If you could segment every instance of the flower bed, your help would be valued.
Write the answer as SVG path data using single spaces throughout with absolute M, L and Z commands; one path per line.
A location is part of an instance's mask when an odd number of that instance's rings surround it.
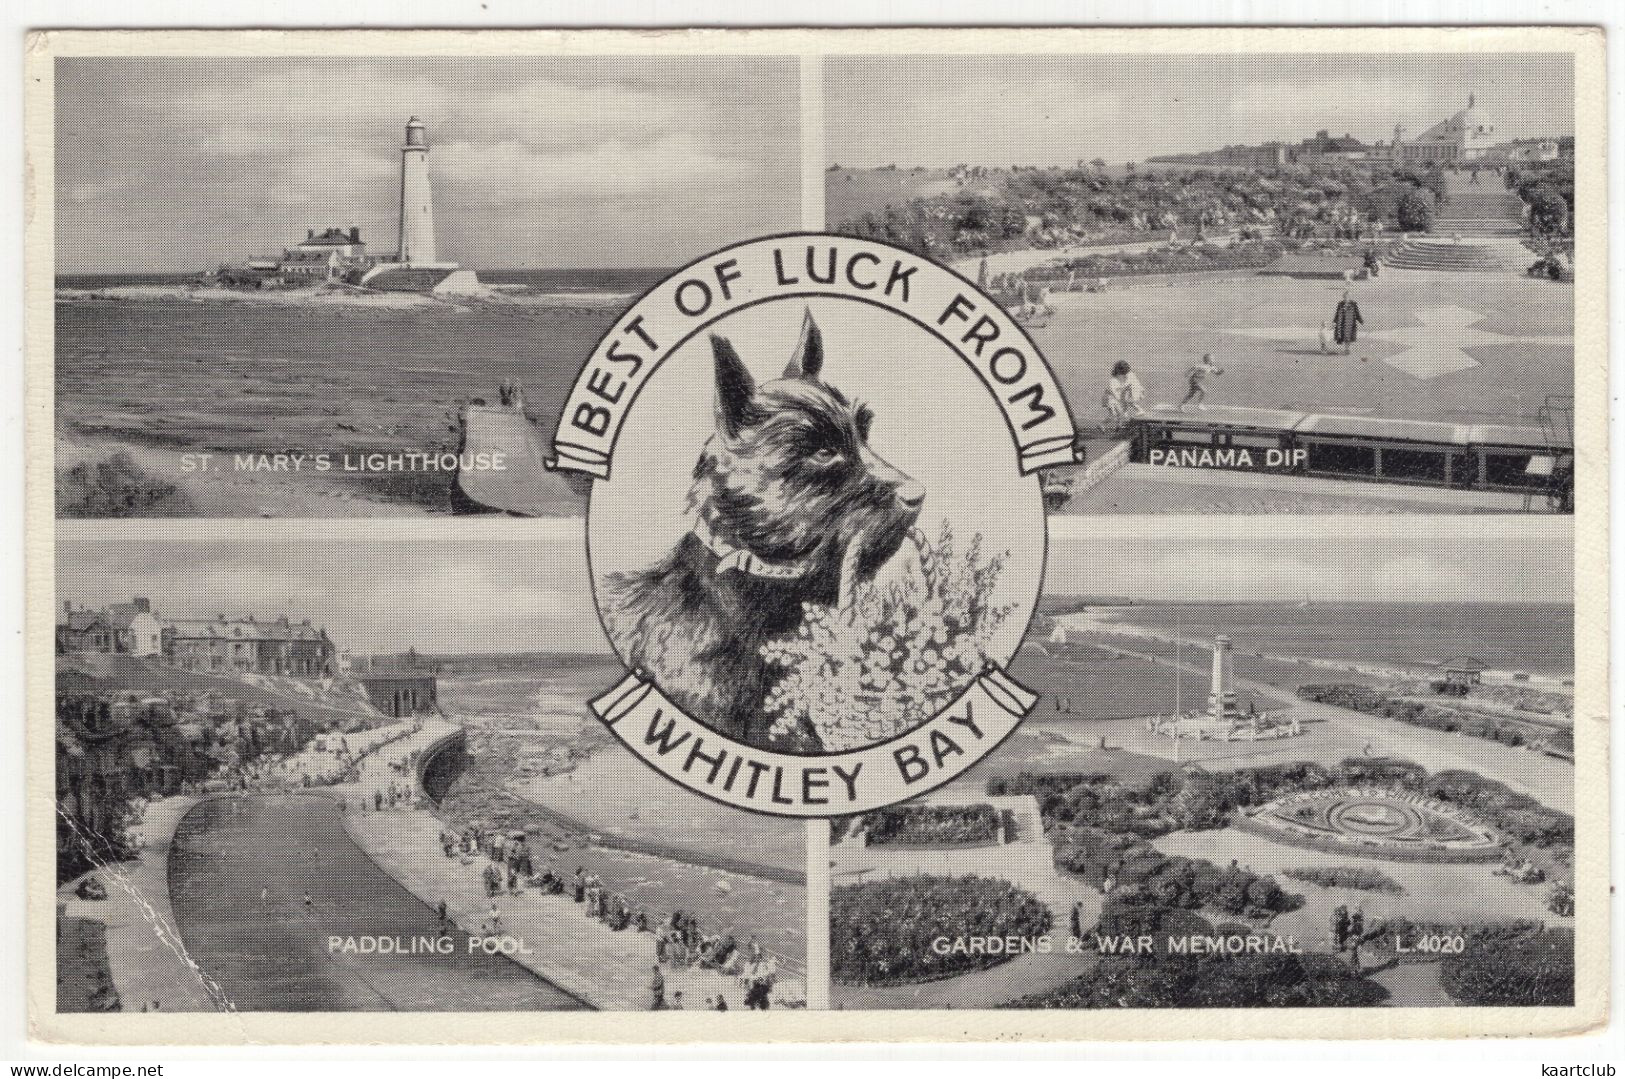
M 987 803 L 970 805 L 901 805 L 865 814 L 863 821 L 869 845 L 932 846 L 973 846 L 994 843 L 1000 838 L 1000 813 Z
M 1006 951 L 976 953 L 942 946 L 938 942 L 1041 937 L 1051 928 L 1050 909 L 1030 893 L 1007 881 L 974 876 L 952 877 L 921 875 L 875 880 L 830 890 L 831 974 L 837 984 L 877 986 L 928 981 L 995 966 L 1013 957 Z
M 1281 870 L 1284 877 L 1327 888 L 1340 888 L 1396 894 L 1404 894 L 1405 889 L 1395 880 L 1379 870 L 1354 866 L 1329 866 L 1293 868 Z
M 1273 242 L 1240 243 L 1228 247 L 1202 246 L 1105 255 L 1090 255 L 1062 260 L 1044 277 L 1063 278 L 1072 275 L 1087 278 L 1253 269 L 1261 269 L 1278 260 L 1285 252 L 1285 248 Z M 1029 279 L 1040 280 L 1040 274 L 1028 273 Z

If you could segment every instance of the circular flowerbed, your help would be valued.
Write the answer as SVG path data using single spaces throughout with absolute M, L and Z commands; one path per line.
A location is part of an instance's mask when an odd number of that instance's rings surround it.
M 1488 861 L 1500 857 L 1503 845 L 1496 834 L 1460 807 L 1417 792 L 1394 788 L 1358 786 L 1297 792 L 1274 800 L 1237 819 L 1238 826 L 1291 844 L 1325 850 L 1337 850 L 1409 861 Z
M 832 978 L 840 984 L 876 986 L 928 981 L 998 965 L 1021 951 L 1008 947 L 1012 941 L 1035 940 L 1049 931 L 1052 919 L 1048 907 L 1030 893 L 1005 880 L 973 876 L 953 877 L 921 875 L 868 881 L 832 889 L 830 900 Z

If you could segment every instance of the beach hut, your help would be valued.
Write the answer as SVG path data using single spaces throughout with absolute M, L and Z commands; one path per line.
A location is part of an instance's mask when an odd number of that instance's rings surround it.
M 1481 684 L 1483 673 L 1489 669 L 1487 665 L 1475 658 L 1463 656 L 1447 660 L 1439 665 L 1444 677 L 1445 686 L 1458 687 L 1463 691 L 1471 687 Z

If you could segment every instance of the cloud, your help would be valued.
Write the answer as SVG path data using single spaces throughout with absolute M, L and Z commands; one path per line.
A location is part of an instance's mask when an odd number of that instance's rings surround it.
M 723 222 L 762 232 L 798 225 L 798 82 L 794 63 L 783 59 L 595 58 L 219 59 L 72 60 L 58 68 L 57 151 L 59 264 L 66 269 L 191 269 L 286 244 L 312 224 L 360 224 L 370 237 L 393 221 L 403 125 L 412 114 L 427 122 L 442 255 L 476 267 L 529 264 L 616 265 L 623 256 L 665 264 L 715 245 L 697 234 Z M 109 175 L 109 162 L 122 162 L 122 175 Z M 142 265 L 107 265 L 133 257 Z
M 461 204 L 504 207 L 580 197 L 598 200 L 612 200 L 704 185 L 735 188 L 754 182 L 760 166 L 744 159 L 725 156 L 690 133 L 667 133 L 643 145 L 611 140 L 562 152 L 533 146 L 511 138 L 491 144 L 456 142 L 431 152 L 444 190 L 457 192 Z

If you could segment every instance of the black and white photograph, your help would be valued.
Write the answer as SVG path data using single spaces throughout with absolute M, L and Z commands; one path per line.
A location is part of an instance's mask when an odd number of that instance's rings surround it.
M 1574 378 L 1574 69 L 1568 54 L 1466 55 L 876 56 L 830 58 L 826 82 L 826 201 L 829 230 L 890 241 L 946 263 L 1005 301 L 1043 349 L 1073 403 L 1087 462 L 1046 482 L 1060 514 L 1572 512 Z M 896 104 L 879 116 L 870 104 L 881 98 Z
M 590 349 L 630 301 L 678 265 L 731 241 L 800 227 L 799 67 L 794 57 L 443 57 L 66 58 L 56 65 L 56 475 L 58 517 L 316 518 L 509 512 L 532 516 L 579 515 L 584 495 L 546 472 L 541 462 L 563 395 Z
M 858 1009 L 1019 1009 L 1553 1006 L 1573 1003 L 1575 951 L 1573 611 L 1567 525 L 1530 530 L 1503 522 L 1463 538 L 1446 517 L 1331 539 L 1299 525 L 1265 538 L 1251 528 L 1222 527 L 1201 538 L 1142 523 L 1054 531 L 1045 601 L 1010 673 L 1042 694 L 1040 706 L 1011 738 L 952 784 L 923 798 L 830 823 L 832 1007 Z
M 86 525 L 66 529 L 60 550 L 57 698 L 58 1010 L 150 1012 L 526 1011 L 691 1009 L 756 1010 L 805 1006 L 805 850 L 803 825 L 715 804 L 654 774 L 620 748 L 584 705 L 616 667 L 596 628 L 579 540 L 561 523 L 489 522 L 450 549 L 420 525 L 385 537 L 331 525 L 267 532 L 231 522 L 174 534 L 111 537 Z

